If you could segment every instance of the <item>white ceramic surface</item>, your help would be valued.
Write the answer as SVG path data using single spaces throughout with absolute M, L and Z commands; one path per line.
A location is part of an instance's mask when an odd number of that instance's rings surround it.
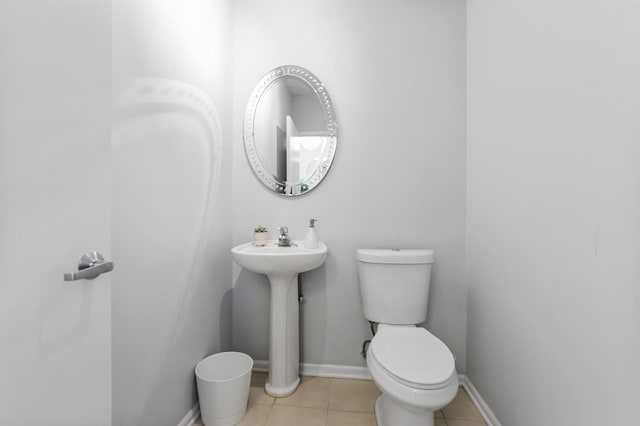
M 374 381 L 382 393 L 376 402 L 375 412 L 377 424 L 381 426 L 418 424 L 428 426 L 434 426 L 434 412 L 452 401 L 457 391 L 458 380 L 454 359 L 448 348 L 438 339 L 426 331 L 414 326 L 426 320 L 430 282 L 431 267 L 434 260 L 433 250 L 418 250 L 358 249 L 357 253 L 359 282 L 364 316 L 368 319 L 379 323 L 377 332 L 372 340 L 367 353 L 367 366 Z
M 455 370 L 442 388 L 436 389 L 420 389 L 405 385 L 389 374 L 386 370 L 371 353 L 370 347 L 367 356 L 368 369 L 376 385 L 382 393 L 376 402 L 375 415 L 379 426 L 408 425 L 416 424 L 430 426 L 434 424 L 434 413 L 449 404 L 454 398 L 457 392 L 459 384 L 458 374 Z M 429 354 L 424 354 L 426 360 Z
M 415 325 L 426 321 L 429 296 L 431 270 L 435 255 L 433 250 L 424 249 L 422 250 L 410 249 L 394 250 L 384 249 L 358 249 L 356 253 L 358 268 L 358 278 L 363 312 L 366 319 L 377 323 Z
M 233 258 L 242 267 L 257 273 L 283 275 L 308 271 L 316 268 L 322 264 L 326 258 L 327 252 L 327 246 L 323 243 L 318 243 L 318 248 L 314 249 L 304 248 L 304 241 L 292 241 L 297 245 L 290 247 L 278 247 L 276 240 L 269 240 L 265 246 L 261 247 L 257 247 L 250 243 L 241 244 L 232 249 Z
M 265 247 L 255 247 L 252 242 L 239 245 L 231 249 L 234 260 L 241 266 L 254 272 L 266 274 L 269 279 L 271 290 L 269 356 L 269 376 L 265 385 L 266 393 L 276 397 L 281 397 L 293 394 L 299 383 L 299 306 L 297 288 L 298 273 L 309 271 L 323 265 L 327 255 L 327 246 L 320 241 L 317 249 L 304 248 L 302 241 L 292 241 L 297 245 L 290 247 L 276 247 L 276 241 L 269 241 Z

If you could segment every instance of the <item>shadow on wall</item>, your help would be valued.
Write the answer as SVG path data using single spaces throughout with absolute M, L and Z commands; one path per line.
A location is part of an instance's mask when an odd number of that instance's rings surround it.
M 270 300 L 271 294 L 269 281 L 266 275 L 255 273 L 241 268 L 234 283 L 233 292 L 233 307 L 232 311 L 233 319 L 233 350 L 246 353 L 256 360 L 261 361 L 268 361 L 269 357 L 270 309 Z M 322 364 L 326 354 L 310 348 L 325 348 L 327 333 L 327 303 L 326 266 L 323 265 L 316 269 L 302 274 L 302 289 L 303 299 L 299 306 L 300 351 L 300 362 L 307 363 Z M 298 292 L 295 285 L 290 291 Z M 307 318 L 314 318 L 308 322 Z
M 270 285 L 266 275 L 256 273 L 240 268 L 240 271 L 233 285 L 233 302 L 232 315 L 233 339 L 232 346 L 234 351 L 244 352 L 249 355 L 255 360 L 268 360 L 269 352 L 269 343 Z
M 220 311 L 218 316 L 219 326 L 219 334 L 221 342 L 232 342 L 232 332 L 231 327 L 229 327 L 230 320 L 232 317 L 233 295 L 233 291 L 234 290 L 230 289 L 225 292 L 220 303 Z M 194 390 L 195 388 L 195 376 L 194 378 Z M 223 347 L 223 350 L 227 349 Z
M 119 259 L 117 271 L 113 276 L 113 368 L 114 422 L 118 424 L 142 424 L 144 410 L 162 374 L 178 335 L 182 332 L 202 268 L 212 217 L 211 211 L 217 193 L 222 139 L 217 112 L 211 100 L 199 89 L 177 81 L 158 79 L 132 80 L 129 86 L 115 99 L 114 124 L 112 133 L 113 195 L 112 217 L 113 253 Z
M 327 284 L 326 263 L 318 268 L 301 274 L 302 278 L 302 291 L 303 299 L 300 304 L 300 361 L 305 363 L 324 364 L 325 358 L 324 352 L 317 354 L 317 348 L 326 348 L 327 328 L 327 319 L 329 315 L 327 303 Z

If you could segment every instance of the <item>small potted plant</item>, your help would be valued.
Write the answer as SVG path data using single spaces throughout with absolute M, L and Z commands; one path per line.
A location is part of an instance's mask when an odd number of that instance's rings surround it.
M 261 225 L 258 225 L 254 230 L 254 245 L 257 247 L 261 247 L 266 245 L 268 241 L 268 233 L 267 228 Z

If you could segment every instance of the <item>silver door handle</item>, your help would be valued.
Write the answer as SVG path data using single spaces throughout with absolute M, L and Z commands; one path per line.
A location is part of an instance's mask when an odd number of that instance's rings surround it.
M 78 263 L 78 272 L 66 273 L 64 275 L 64 281 L 72 281 L 84 279 L 93 279 L 103 273 L 112 271 L 114 268 L 114 263 L 111 261 L 105 261 L 103 256 L 98 251 L 94 251 L 84 254 Z

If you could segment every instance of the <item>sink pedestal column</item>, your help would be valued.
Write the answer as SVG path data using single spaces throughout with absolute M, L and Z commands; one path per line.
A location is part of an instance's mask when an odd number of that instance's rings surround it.
M 304 248 L 304 241 L 293 241 L 291 247 L 278 247 L 276 241 L 271 240 L 265 247 L 255 247 L 252 242 L 239 245 L 231 249 L 235 263 L 249 270 L 267 275 L 270 282 L 271 293 L 269 359 L 269 374 L 265 387 L 267 394 L 277 397 L 288 396 L 295 391 L 300 381 L 299 374 L 299 305 L 297 287 L 298 274 L 318 268 L 326 261 L 328 249 L 324 243 L 318 242 L 318 249 Z
M 299 306 L 297 282 L 298 273 L 280 275 L 268 274 L 271 289 L 270 324 L 269 367 L 269 374 L 264 390 L 270 395 L 276 397 L 283 397 L 292 394 L 296 389 L 300 381 L 299 374 Z

